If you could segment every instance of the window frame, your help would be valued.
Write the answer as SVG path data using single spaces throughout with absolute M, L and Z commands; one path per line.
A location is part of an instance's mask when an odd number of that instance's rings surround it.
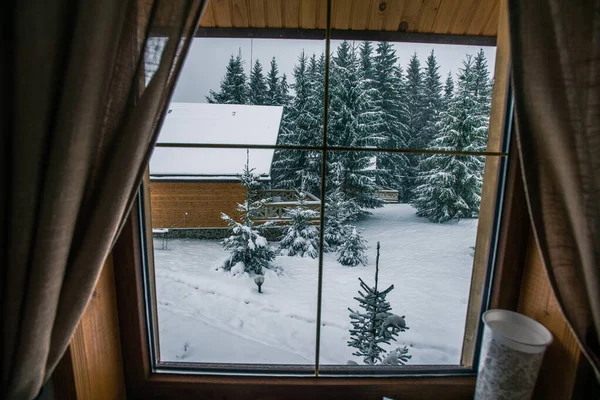
M 140 229 L 140 202 L 135 203 L 113 250 L 118 314 L 126 388 L 129 398 L 169 398 L 178 399 L 211 397 L 217 393 L 224 398 L 253 398 L 262 396 L 298 398 L 325 398 L 333 395 L 341 397 L 386 396 L 400 395 L 406 399 L 420 399 L 429 398 L 444 399 L 465 398 L 474 394 L 475 374 L 467 374 L 463 376 L 445 375 L 422 377 L 415 376 L 415 369 L 412 376 L 368 377 L 320 377 L 226 376 L 155 372 L 151 369 L 151 353 L 145 299 L 145 291 Z M 499 227 L 500 232 L 496 263 L 492 279 L 490 306 L 516 310 L 521 277 L 528 240 L 523 240 L 529 233 L 529 223 L 517 155 L 514 151 L 509 157 L 502 209 L 503 218 Z
M 219 396 L 225 398 L 253 398 L 262 396 L 299 398 L 314 397 L 334 397 L 395 396 L 409 399 L 438 398 L 463 398 L 474 395 L 475 373 L 456 375 L 454 369 L 444 366 L 445 370 L 434 376 L 419 376 L 419 367 L 414 368 L 406 375 L 384 377 L 308 376 L 227 376 L 186 374 L 181 370 L 172 373 L 152 371 L 152 351 L 149 344 L 150 327 L 145 303 L 148 290 L 144 284 L 140 218 L 141 212 L 140 206 L 149 201 L 149 196 L 144 196 L 145 200 L 136 202 L 113 250 L 115 268 L 118 310 L 125 378 L 128 396 L 132 398 L 190 398 Z M 516 309 L 520 285 L 520 277 L 527 244 L 523 238 L 529 232 L 529 223 L 516 151 L 512 151 L 506 161 L 504 188 L 500 208 L 502 218 L 497 228 L 498 236 L 495 265 L 489 295 L 489 306 Z M 498 129 L 506 130 L 508 101 L 507 87 L 494 88 L 492 104 L 492 113 L 501 124 Z M 499 85 L 498 75 L 507 75 L 509 60 L 505 57 L 496 62 L 494 78 Z M 438 37 L 446 35 L 412 34 L 411 41 L 421 41 L 414 38 Z M 498 45 L 503 44 L 503 51 L 507 52 L 507 41 L 502 39 Z M 515 150 L 515 138 L 511 137 L 511 147 Z M 377 37 L 381 40 L 398 40 L 395 32 L 395 39 Z M 500 80 L 507 86 L 507 77 Z M 146 191 L 148 187 L 148 174 L 146 174 Z M 490 127 L 495 119 L 490 116 Z M 497 57 L 501 49 L 497 45 Z M 339 33 L 335 39 L 344 37 Z M 152 239 L 147 243 L 152 247 Z

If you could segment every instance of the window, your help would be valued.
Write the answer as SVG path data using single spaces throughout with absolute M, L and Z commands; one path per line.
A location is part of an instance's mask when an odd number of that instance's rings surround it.
M 494 48 L 339 40 L 331 41 L 331 59 L 326 72 L 325 43 L 319 40 L 196 38 L 165 120 L 151 163 L 145 198 L 149 318 L 155 370 L 208 373 L 358 375 L 469 372 L 476 356 L 477 323 L 488 294 L 489 267 L 493 263 L 506 145 L 505 138 L 488 134 Z M 192 62 L 209 48 L 221 50 L 225 57 L 202 71 Z M 370 290 L 377 290 L 377 312 L 360 308 L 360 299 Z M 363 337 L 380 344 L 383 349 L 367 354 Z M 325 92 L 329 92 L 326 134 L 322 128 Z M 237 257 L 244 251 L 255 256 L 241 263 Z M 257 61 L 261 63 L 266 82 L 262 85 Z M 238 90 L 244 78 L 250 81 L 247 90 Z M 242 63 L 250 52 L 253 62 Z M 277 74 L 270 60 L 279 62 Z M 204 103 L 204 95 L 217 104 Z M 285 94 L 284 73 L 289 86 Z M 265 280 L 256 285 L 258 274 Z

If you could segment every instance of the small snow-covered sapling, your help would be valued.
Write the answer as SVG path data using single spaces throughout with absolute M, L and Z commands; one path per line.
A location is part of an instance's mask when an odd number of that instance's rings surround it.
M 260 275 L 256 275 L 254 279 L 255 284 L 258 286 L 258 292 L 262 294 L 261 287 L 264 282 L 264 276 Z
M 385 298 L 394 288 L 394 284 L 382 291 L 379 290 L 378 281 L 380 250 L 380 245 L 378 241 L 375 268 L 375 274 L 374 287 L 370 287 L 359 277 L 360 284 L 359 297 L 355 297 L 363 311 L 349 308 L 352 327 L 350 331 L 350 339 L 347 344 L 357 350 L 352 355 L 363 357 L 363 362 L 367 365 L 383 364 L 388 365 L 404 365 L 411 357 L 406 346 L 386 353 L 382 345 L 390 345 L 392 341 L 396 341 L 398 334 L 408 329 L 406 325 L 405 316 L 399 316 L 391 312 L 391 305 Z

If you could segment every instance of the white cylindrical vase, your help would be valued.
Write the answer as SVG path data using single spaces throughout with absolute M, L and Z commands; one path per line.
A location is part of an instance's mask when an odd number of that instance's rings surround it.
M 546 348 L 552 341 L 552 334 L 542 325 L 533 319 L 512 311 L 495 309 L 485 312 L 482 318 L 485 325 L 483 335 L 475 394 L 475 400 L 530 400 Z

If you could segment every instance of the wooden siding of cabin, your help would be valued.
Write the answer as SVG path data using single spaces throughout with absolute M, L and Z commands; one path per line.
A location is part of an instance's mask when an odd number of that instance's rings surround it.
M 228 226 L 221 218 L 222 211 L 236 219 L 240 216 L 236 209 L 238 203 L 244 202 L 245 190 L 238 182 L 179 182 L 151 181 L 150 186 L 152 228 L 219 228 Z

